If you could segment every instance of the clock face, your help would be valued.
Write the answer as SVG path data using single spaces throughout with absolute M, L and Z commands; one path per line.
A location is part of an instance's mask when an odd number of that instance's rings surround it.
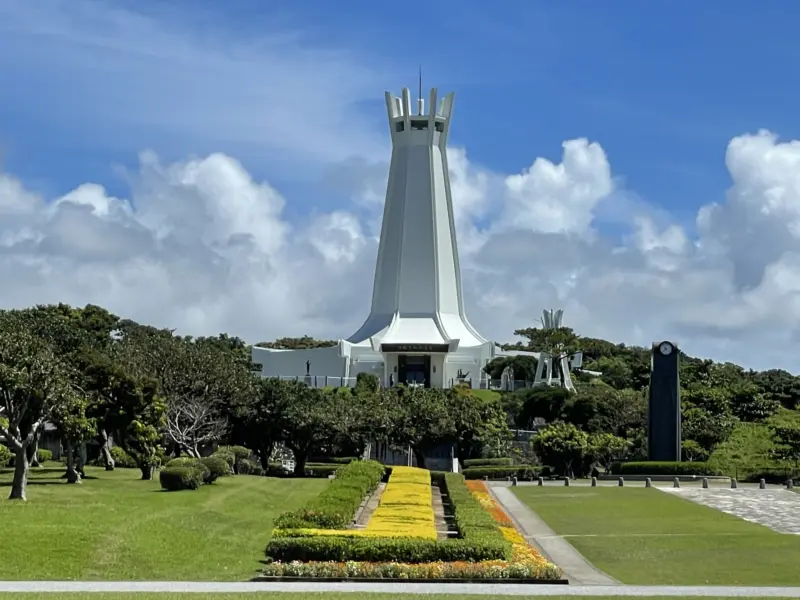
M 668 342 L 664 342 L 660 344 L 659 349 L 662 355 L 667 356 L 671 354 L 673 350 L 673 346 L 669 343 Z

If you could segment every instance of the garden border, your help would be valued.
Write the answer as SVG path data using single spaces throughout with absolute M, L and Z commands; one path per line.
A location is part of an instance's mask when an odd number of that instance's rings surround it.
M 347 582 L 370 583 L 394 583 L 398 584 L 415 583 L 428 583 L 495 584 L 557 585 L 570 585 L 569 579 L 534 579 L 496 578 L 492 579 L 472 578 L 394 578 L 389 577 L 381 578 L 333 577 L 305 577 L 283 576 L 262 576 L 253 577 L 249 582 Z

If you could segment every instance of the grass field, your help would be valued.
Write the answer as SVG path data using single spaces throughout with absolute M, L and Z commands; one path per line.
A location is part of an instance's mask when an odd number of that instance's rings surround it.
M 540 595 L 521 596 L 493 595 L 436 595 L 404 594 L 400 592 L 392 594 L 352 593 L 304 593 L 235 593 L 231 594 L 177 593 L 117 593 L 113 594 L 97 593 L 82 593 L 13 594 L 14 600 L 395 600 L 399 598 L 403 600 L 429 600 L 430 598 L 468 600 L 531 600 L 544 597 Z M 625 596 L 544 596 L 549 600 L 615 600 Z M 722 598 L 706 596 L 700 597 L 691 597 L 681 596 L 681 600 L 722 600 Z M 648 600 L 674 600 L 675 596 L 667 597 L 648 596 Z M 12 594 L 7 595 L 0 593 L 0 599 L 12 598 Z M 759 597 L 747 597 L 751 600 L 759 600 Z M 770 596 L 770 600 L 780 600 L 782 599 Z
M 82 485 L 69 485 L 59 479 L 64 466 L 54 464 L 42 469 L 32 469 L 27 503 L 5 501 L 11 477 L 10 470 L 0 470 L 0 521 L 3 525 L 3 542 L 0 546 L 0 580 L 247 580 L 257 573 L 271 531 L 273 518 L 282 511 L 297 507 L 324 488 L 328 480 L 312 479 L 278 479 L 250 476 L 228 477 L 194 491 L 162 492 L 157 481 L 139 481 L 140 473 L 137 469 L 121 469 L 111 472 L 87 467 L 87 478 Z
M 473 389 L 472 392 L 473 395 L 487 401 L 499 399 L 501 394 L 495 390 L 491 390 Z
M 760 525 L 754 524 L 655 489 L 603 488 L 556 488 L 520 487 L 514 489 L 519 498 L 538 514 L 558 534 L 568 536 L 568 541 L 598 568 L 626 584 L 703 585 L 800 585 L 800 536 L 780 534 Z

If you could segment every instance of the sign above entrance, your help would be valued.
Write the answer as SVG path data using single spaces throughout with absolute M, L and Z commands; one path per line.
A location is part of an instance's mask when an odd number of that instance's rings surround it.
M 385 353 L 447 353 L 449 349 L 449 344 L 387 344 L 385 343 L 381 345 L 381 351 Z

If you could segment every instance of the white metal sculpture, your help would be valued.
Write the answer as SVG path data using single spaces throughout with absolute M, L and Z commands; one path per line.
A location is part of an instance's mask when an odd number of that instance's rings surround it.
M 562 387 L 570 391 L 576 391 L 571 375 L 571 368 L 580 368 L 582 364 L 582 352 L 577 352 L 571 355 L 563 351 L 562 347 L 554 347 L 540 353 L 533 387 L 544 385 Z M 541 322 L 544 329 L 559 329 L 562 325 L 563 309 L 544 310 Z

